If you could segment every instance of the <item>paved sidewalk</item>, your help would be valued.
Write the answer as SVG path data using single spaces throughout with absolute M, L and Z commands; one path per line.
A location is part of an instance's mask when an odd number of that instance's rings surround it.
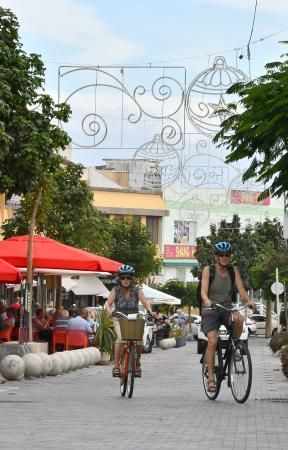
M 0 447 L 6 450 L 31 449 L 118 449 L 122 450 L 135 449 L 214 449 L 288 449 L 288 379 L 282 374 L 279 359 L 273 356 L 264 339 L 253 337 L 249 344 L 253 362 L 253 384 L 250 397 L 243 406 L 235 402 L 225 382 L 217 400 L 213 402 L 207 399 L 202 388 L 200 357 L 196 353 L 196 342 L 188 342 L 185 347 L 167 350 L 154 348 L 151 354 L 143 355 L 143 379 L 135 379 L 135 391 L 132 399 L 120 398 L 119 379 L 111 379 L 111 366 L 95 366 L 55 377 L 0 384 L 1 432 Z

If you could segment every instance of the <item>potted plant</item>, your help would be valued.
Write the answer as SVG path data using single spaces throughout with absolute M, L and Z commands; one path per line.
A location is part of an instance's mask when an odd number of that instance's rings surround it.
M 179 347 L 186 345 L 186 341 L 185 332 L 184 328 L 177 324 L 173 324 L 169 334 L 170 337 L 174 337 L 176 341 L 176 348 Z
M 109 362 L 113 353 L 114 344 L 116 339 L 116 335 L 113 326 L 113 320 L 105 314 L 104 309 L 99 311 L 97 316 L 98 328 L 96 332 L 94 344 L 97 348 L 98 347 L 101 353 L 101 357 L 100 364 L 110 363 Z

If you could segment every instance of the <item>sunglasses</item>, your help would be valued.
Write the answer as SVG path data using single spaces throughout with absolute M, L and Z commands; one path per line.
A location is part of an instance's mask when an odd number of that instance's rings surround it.
M 124 279 L 128 280 L 132 280 L 132 277 L 130 276 L 120 276 L 120 280 L 126 280 Z
M 230 257 L 231 255 L 231 253 L 218 253 L 217 255 L 220 257 Z

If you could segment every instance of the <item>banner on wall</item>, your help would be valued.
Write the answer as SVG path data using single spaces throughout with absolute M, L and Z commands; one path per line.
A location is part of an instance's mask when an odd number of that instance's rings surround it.
M 174 243 L 177 244 L 188 244 L 189 242 L 190 229 L 190 225 L 188 221 L 182 221 L 176 220 L 178 221 L 174 221 Z
M 264 206 L 270 205 L 270 196 L 261 201 L 256 200 L 261 193 L 261 192 L 250 191 L 246 190 L 235 190 L 231 189 L 230 194 L 231 203 L 242 204 L 249 204 L 266 205 Z
M 196 246 L 190 245 L 164 245 L 164 258 L 167 259 L 195 259 Z

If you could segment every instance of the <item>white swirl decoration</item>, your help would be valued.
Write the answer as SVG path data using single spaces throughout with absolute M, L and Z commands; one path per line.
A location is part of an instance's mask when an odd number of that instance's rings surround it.
M 145 114 L 149 117 L 156 119 L 170 118 L 178 112 L 184 104 L 184 90 L 180 83 L 172 77 L 163 76 L 156 79 L 153 83 L 151 89 L 147 89 L 142 85 L 137 86 L 134 90 L 133 96 L 136 102 Z M 161 102 L 161 107 L 157 107 L 157 102 Z M 166 102 L 163 105 L 162 102 Z
M 185 143 L 184 142 L 184 136 L 181 128 L 178 122 L 170 118 L 171 119 L 166 119 L 166 121 L 170 120 L 163 127 L 161 133 L 161 140 L 168 145 L 172 145 L 175 146 L 179 144 L 181 141 L 181 148 L 183 148 Z
M 101 144 L 105 139 L 107 135 L 107 125 L 104 119 L 99 115 L 94 113 L 90 113 L 85 116 L 82 121 L 82 129 L 84 133 L 88 136 L 97 137 L 97 145 Z

